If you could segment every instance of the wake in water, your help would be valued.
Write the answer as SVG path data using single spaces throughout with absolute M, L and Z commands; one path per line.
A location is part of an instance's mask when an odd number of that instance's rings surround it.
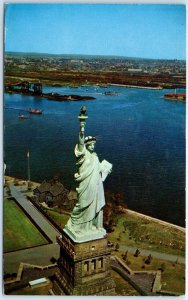
M 24 108 L 20 108 L 12 107 L 4 107 L 4 109 L 10 109 L 17 110 L 28 111 Z
M 142 104 L 142 101 L 135 103 L 131 103 L 117 104 L 112 107 L 112 109 L 118 109 L 130 107 L 134 107 L 139 105 Z

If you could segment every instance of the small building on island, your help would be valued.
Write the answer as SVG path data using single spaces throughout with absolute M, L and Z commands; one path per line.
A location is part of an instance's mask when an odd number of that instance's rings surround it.
M 64 187 L 64 186 L 59 180 L 57 176 L 56 175 L 53 179 L 48 181 L 44 180 L 41 184 L 41 185 L 34 189 L 33 192 L 37 200 L 41 203 L 45 202 L 47 206 L 52 207 L 56 207 L 67 210 L 71 210 L 74 206 L 77 198 L 77 193 L 74 191 L 70 191 Z

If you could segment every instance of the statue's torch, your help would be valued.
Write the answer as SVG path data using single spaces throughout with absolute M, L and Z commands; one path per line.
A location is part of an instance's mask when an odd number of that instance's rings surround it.
M 84 134 L 84 128 L 86 123 L 86 119 L 88 118 L 86 111 L 86 107 L 84 106 L 83 106 L 80 111 L 80 113 L 78 117 L 80 121 L 80 132 Z

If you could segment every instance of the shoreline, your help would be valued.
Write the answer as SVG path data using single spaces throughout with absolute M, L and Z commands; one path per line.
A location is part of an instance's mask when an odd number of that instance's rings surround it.
M 161 220 L 157 218 L 146 215 L 130 209 L 126 209 L 122 207 L 121 206 L 121 211 L 124 213 L 131 215 L 138 216 L 136 217 L 147 219 L 148 221 L 152 221 L 161 225 L 167 226 L 167 227 L 175 229 L 184 233 L 186 233 L 186 228 L 169 222 Z M 26 180 L 20 179 L 15 177 L 7 176 L 5 174 L 4 179 L 5 177 L 5 182 L 8 183 L 8 181 L 15 181 L 21 184 L 22 184 L 26 185 L 28 181 Z M 41 184 L 36 182 L 30 181 L 32 185 L 36 187 L 37 186 Z M 28 191 L 29 194 L 31 194 L 31 191 Z
M 168 227 L 173 228 L 177 230 L 182 231 L 184 233 L 186 232 L 186 228 L 180 226 L 169 222 L 158 219 L 147 215 L 145 215 L 141 213 L 128 209 L 126 209 L 126 212 L 131 215 L 135 215 L 142 218 L 147 219 L 147 220 L 155 222 Z
M 116 86 L 128 88 L 133 88 L 142 89 L 157 90 L 163 90 L 164 88 L 160 86 L 158 87 L 145 86 L 133 85 L 118 84 L 114 84 L 110 83 L 107 85 L 112 86 Z
M 108 81 L 108 77 L 104 80 L 100 81 L 99 77 L 95 78 L 91 77 L 89 81 L 87 78 L 87 85 L 85 82 L 85 77 L 80 80 L 78 80 L 80 74 L 72 74 L 76 76 L 76 78 L 71 80 L 69 77 L 63 79 L 55 78 L 54 76 L 54 80 L 52 80 L 45 76 L 43 77 L 37 77 L 36 73 L 36 77 L 28 76 L 31 74 L 27 74 L 24 76 L 20 76 L 5 75 L 5 81 L 4 86 L 9 85 L 14 85 L 18 80 L 21 81 L 21 80 L 28 81 L 32 83 L 36 83 L 36 82 L 40 81 L 41 84 L 54 87 L 63 87 L 67 86 L 71 87 L 86 86 L 97 86 L 102 85 L 107 86 L 116 86 L 128 88 L 146 89 L 151 90 L 176 89 L 174 88 L 181 89 L 186 89 L 186 85 L 184 84 L 180 84 L 179 82 L 178 86 L 173 83 L 165 82 L 154 82 L 155 86 L 150 85 L 150 83 L 146 84 L 146 81 L 142 81 L 142 85 L 138 85 L 132 84 L 131 80 L 128 82 L 124 84 L 120 83 L 118 83 L 119 80 L 114 80 L 110 82 Z M 113 82 L 117 82 L 117 83 L 113 83 Z

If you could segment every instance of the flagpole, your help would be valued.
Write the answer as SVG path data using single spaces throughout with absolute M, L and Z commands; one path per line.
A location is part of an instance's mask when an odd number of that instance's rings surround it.
M 30 187 L 30 155 L 29 150 L 27 154 L 28 162 L 28 190 Z

